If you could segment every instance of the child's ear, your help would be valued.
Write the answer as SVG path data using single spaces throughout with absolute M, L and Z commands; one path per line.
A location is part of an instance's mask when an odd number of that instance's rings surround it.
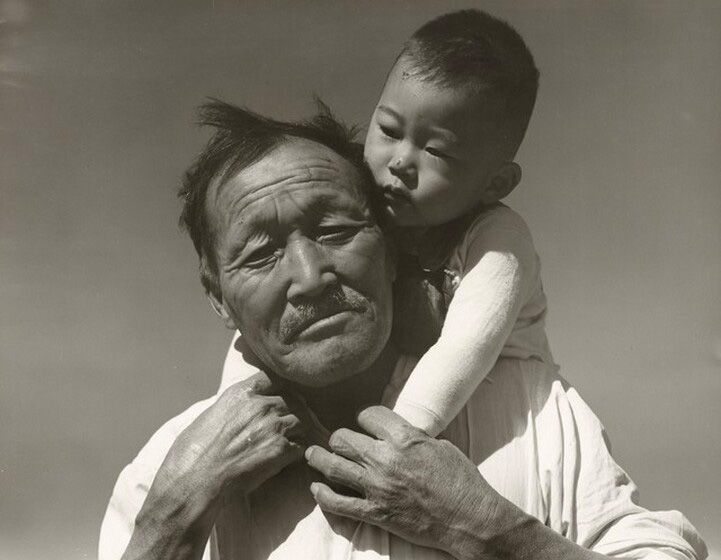
M 519 183 L 522 175 L 521 167 L 514 162 L 504 162 L 482 195 L 480 200 L 485 204 L 492 204 L 508 196 Z

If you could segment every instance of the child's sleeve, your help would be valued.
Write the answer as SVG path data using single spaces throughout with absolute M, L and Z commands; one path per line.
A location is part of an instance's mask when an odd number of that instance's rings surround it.
M 465 246 L 461 248 L 464 263 L 461 281 L 449 307 L 440 338 L 422 357 L 408 379 L 395 404 L 394 410 L 412 424 L 435 436 L 442 431 L 459 412 L 478 385 L 495 364 L 512 330 L 522 305 L 529 297 L 538 279 L 539 265 L 530 235 L 524 224 L 500 224 L 495 220 L 488 222 L 479 219 L 470 229 Z
M 237 330 L 234 335 L 233 339 L 227 352 L 223 368 L 221 383 L 218 392 L 220 394 L 231 385 L 248 378 L 259 371 L 258 367 L 250 364 L 245 361 L 242 354 L 237 348 L 240 343 L 240 334 Z

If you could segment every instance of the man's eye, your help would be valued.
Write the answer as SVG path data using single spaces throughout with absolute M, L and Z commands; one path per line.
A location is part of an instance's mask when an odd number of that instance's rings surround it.
M 323 228 L 318 232 L 317 239 L 322 242 L 333 243 L 338 243 L 345 242 L 353 238 L 358 231 L 359 227 L 339 226 L 334 227 L 327 227 Z
M 277 257 L 277 250 L 272 247 L 263 247 L 265 248 L 258 249 L 254 251 L 243 260 L 242 266 L 246 268 L 256 269 L 265 267 L 273 263 Z
M 396 140 L 400 139 L 401 136 L 399 132 L 387 126 L 383 125 L 379 125 L 379 128 L 382 134 L 387 137 Z

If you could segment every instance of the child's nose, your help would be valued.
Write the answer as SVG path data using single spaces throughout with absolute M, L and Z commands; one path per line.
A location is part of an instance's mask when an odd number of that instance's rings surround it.
M 395 153 L 389 162 L 388 167 L 392 174 L 396 176 L 401 175 L 408 175 L 412 174 L 415 167 L 414 164 L 412 154 L 410 150 L 406 148 L 400 148 Z
M 399 172 L 407 166 L 406 162 L 403 157 L 395 157 L 389 164 L 389 169 L 394 172 Z

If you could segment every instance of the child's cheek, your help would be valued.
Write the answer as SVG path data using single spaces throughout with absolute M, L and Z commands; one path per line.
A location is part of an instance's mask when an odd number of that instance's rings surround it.
M 377 186 L 383 183 L 383 174 L 386 166 L 383 162 L 383 159 L 379 150 L 371 150 L 366 157 L 367 162 Z

